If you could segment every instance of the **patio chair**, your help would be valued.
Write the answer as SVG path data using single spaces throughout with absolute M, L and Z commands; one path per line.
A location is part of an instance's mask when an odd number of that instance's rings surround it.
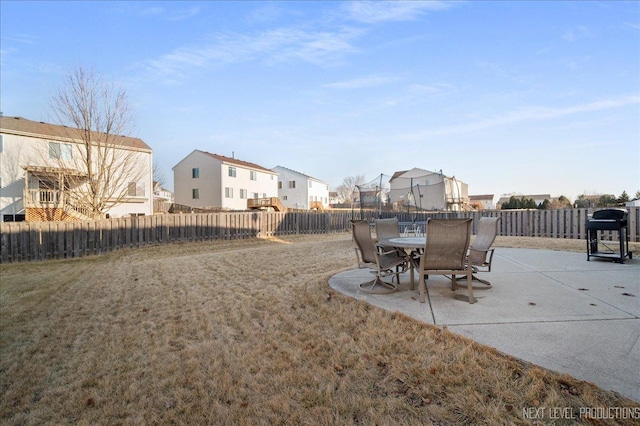
M 399 254 L 404 255 L 404 251 L 396 248 L 392 246 L 386 245 L 386 241 L 392 238 L 396 238 L 400 237 L 398 219 L 395 217 L 391 218 L 385 219 L 376 219 L 374 222 L 378 245 L 382 246 L 384 251 L 388 251 L 397 250 Z
M 380 244 L 385 251 L 397 250 L 398 254 L 409 258 L 413 262 L 415 267 L 417 267 L 419 262 L 419 255 L 421 254 L 421 250 L 416 250 L 411 253 L 408 253 L 403 249 L 391 246 L 385 245 L 385 240 L 387 240 L 400 237 L 400 226 L 397 217 L 386 219 L 375 219 L 375 226 L 379 246 Z
M 497 235 L 499 223 L 501 219 L 500 217 L 481 217 L 478 222 L 477 233 L 476 237 L 470 247 L 468 252 L 467 261 L 471 263 L 473 271 L 473 279 L 485 284 L 487 287 L 491 287 L 491 283 L 476 276 L 477 272 L 491 272 L 492 259 L 495 249 L 491 247 Z
M 361 291 L 368 293 L 391 293 L 397 289 L 397 285 L 383 281 L 383 278 L 392 275 L 396 275 L 396 281 L 399 282 L 399 274 L 407 270 L 407 264 L 405 256 L 400 254 L 394 249 L 386 251 L 375 243 L 371 236 L 371 232 L 370 225 L 366 222 L 357 222 L 353 224 L 353 237 L 356 243 L 357 247 L 355 247 L 359 268 L 368 268 L 372 270 L 371 272 L 376 274 L 375 278 L 371 281 L 359 285 Z
M 451 275 L 452 290 L 457 290 L 457 281 L 456 274 L 464 274 L 467 280 L 468 302 L 473 303 L 477 302 L 473 296 L 472 279 L 472 264 L 466 261 L 466 257 L 470 241 L 472 219 L 429 219 L 426 226 L 427 238 L 424 252 L 421 256 L 418 270 L 420 303 L 425 303 L 426 281 L 429 275 Z

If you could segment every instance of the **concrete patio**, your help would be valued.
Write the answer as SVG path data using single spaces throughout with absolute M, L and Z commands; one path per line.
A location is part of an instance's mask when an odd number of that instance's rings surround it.
M 344 294 L 390 311 L 398 311 L 425 323 L 441 326 L 523 360 L 593 383 L 606 390 L 612 390 L 640 402 L 640 261 L 636 257 L 621 264 L 604 259 L 586 259 L 586 253 L 565 252 L 530 249 L 496 248 L 492 271 L 479 276 L 492 282 L 492 289 L 482 289 L 482 284 L 474 283 L 474 294 L 478 301 L 472 305 L 456 298 L 456 294 L 466 295 L 466 281 L 455 293 L 451 289 L 450 280 L 443 276 L 431 276 L 428 281 L 428 298 L 426 304 L 419 303 L 417 290 L 411 291 L 409 286 L 410 278 L 408 272 L 402 275 L 399 290 L 391 294 L 367 294 L 360 291 L 358 285 L 373 278 L 368 269 L 356 269 L 337 274 L 328 281 L 331 287 Z

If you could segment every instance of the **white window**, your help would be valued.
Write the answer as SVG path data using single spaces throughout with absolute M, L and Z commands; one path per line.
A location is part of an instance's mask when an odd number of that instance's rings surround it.
M 194 188 L 193 190 L 192 188 L 192 198 L 195 199 L 199 199 L 199 190 L 198 188 Z
M 252 170 L 251 172 L 250 170 L 250 180 L 255 181 L 257 180 L 257 172 Z
M 295 188 L 295 181 L 289 181 L 288 183 L 288 187 L 291 188 Z
M 49 156 L 51 159 L 70 160 L 72 159 L 72 144 L 64 144 L 56 142 L 49 142 Z
M 286 195 L 284 195 L 283 198 L 284 201 L 287 201 L 288 200 L 288 196 Z
M 282 189 L 282 181 L 278 181 L 278 189 Z
M 259 197 L 259 193 L 253 193 L 253 199 L 258 199 Z
M 192 171 L 192 178 L 199 178 L 199 168 L 193 168 Z
M 246 199 L 247 197 L 247 190 L 245 189 L 240 189 L 240 198 L 242 199 Z
M 225 187 L 225 198 L 233 198 L 233 188 L 227 187 Z
M 236 177 L 236 167 L 229 166 L 228 175 L 228 176 L 232 177 Z

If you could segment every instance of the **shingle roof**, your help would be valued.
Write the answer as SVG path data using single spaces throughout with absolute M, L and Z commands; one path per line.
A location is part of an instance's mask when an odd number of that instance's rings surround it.
M 402 177 L 404 174 L 414 170 L 418 170 L 426 172 L 426 174 L 420 176 L 416 176 L 416 177 L 420 177 L 427 176 L 433 174 L 443 174 L 440 172 L 436 172 L 430 171 L 415 167 L 417 168 L 409 169 L 411 170 L 397 171 L 395 172 L 390 179 L 389 182 L 393 181 L 395 179 Z M 449 177 L 445 175 L 444 177 L 450 178 Z
M 71 128 L 66 126 L 57 125 L 43 122 L 38 122 L 19 117 L 0 116 L 0 129 L 4 133 L 8 133 L 27 136 L 62 139 L 72 139 L 80 141 L 80 129 Z M 151 151 L 151 148 L 142 139 L 125 136 L 120 136 L 114 140 L 118 144 L 127 147 Z
M 289 168 L 282 166 L 277 166 L 273 169 L 280 168 L 292 172 L 305 177 L 309 179 L 311 179 L 321 183 L 325 184 L 327 183 L 321 180 L 305 174 Z
M 251 168 L 263 171 L 274 174 L 278 174 L 271 170 L 254 163 L 248 162 L 225 156 L 204 151 L 198 150 L 200 152 L 208 155 L 220 161 L 244 167 Z

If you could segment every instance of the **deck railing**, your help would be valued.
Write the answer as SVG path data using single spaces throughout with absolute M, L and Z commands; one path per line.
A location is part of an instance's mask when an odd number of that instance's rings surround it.
M 62 209 L 74 217 L 81 219 L 88 219 L 92 217 L 92 213 L 91 209 L 79 203 L 63 191 L 42 189 L 24 189 L 23 194 L 24 208 L 36 208 L 40 209 L 55 208 Z

